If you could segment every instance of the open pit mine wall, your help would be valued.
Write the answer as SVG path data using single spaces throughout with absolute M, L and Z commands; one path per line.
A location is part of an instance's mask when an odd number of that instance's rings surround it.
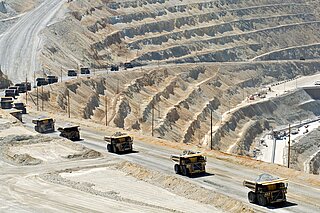
M 305 119 L 307 117 L 320 116 L 320 104 L 318 100 L 320 92 L 318 92 L 312 89 L 307 89 L 304 91 L 299 91 L 293 96 L 297 97 L 297 94 L 301 98 L 295 98 L 295 107 L 291 103 L 290 96 L 280 97 L 271 101 L 267 101 L 262 103 L 254 104 L 244 107 L 232 113 L 229 120 L 221 126 L 213 136 L 214 148 L 226 151 L 232 143 L 223 139 L 225 136 L 238 132 L 242 129 L 242 137 L 234 136 L 237 143 L 232 152 L 240 154 L 249 154 L 255 139 L 265 130 L 270 128 L 273 125 L 282 125 Z M 257 84 L 265 83 L 270 79 L 270 83 L 275 81 L 279 81 L 287 79 L 292 79 L 299 75 L 311 75 L 319 71 L 319 62 L 313 62 L 295 61 L 297 62 L 279 63 L 271 63 L 265 64 L 261 63 L 253 64 L 247 64 L 231 66 L 225 66 L 223 70 L 236 72 L 242 70 L 253 70 L 262 71 L 261 79 Z M 290 111 L 285 111 L 283 103 L 287 102 L 286 106 L 289 106 Z M 241 123 L 245 123 L 251 121 L 250 125 L 240 125 Z M 305 103 L 301 104 L 301 100 L 305 100 Z
M 295 62 L 271 62 L 265 63 L 257 62 L 238 64 L 225 64 L 220 66 L 219 79 L 225 89 L 221 90 L 221 85 L 208 83 L 202 86 L 204 90 L 223 91 L 223 93 L 209 98 L 204 96 L 196 90 L 192 91 L 186 100 L 190 101 L 189 107 L 168 106 L 167 99 L 175 97 L 175 89 L 191 87 L 204 79 L 197 81 L 198 76 L 207 76 L 211 69 L 217 69 L 217 65 L 199 65 L 197 69 L 191 68 L 186 70 L 178 66 L 169 71 L 161 70 L 155 70 L 148 74 L 144 74 L 139 71 L 130 71 L 131 75 L 126 75 L 127 72 L 121 72 L 116 75 L 109 74 L 108 78 L 114 79 L 106 81 L 106 77 L 101 78 L 97 77 L 86 80 L 82 79 L 76 79 L 72 82 L 68 83 L 67 87 L 70 92 L 71 100 L 78 100 L 72 103 L 73 107 L 72 116 L 79 116 L 86 119 L 91 119 L 97 122 L 104 122 L 104 101 L 103 97 L 106 93 L 110 98 L 110 108 L 109 125 L 129 130 L 133 128 L 144 134 L 150 134 L 152 105 L 161 100 L 152 88 L 159 84 L 163 85 L 163 90 L 159 90 L 162 99 L 166 105 L 166 109 L 172 109 L 160 120 L 155 129 L 155 135 L 169 140 L 186 143 L 198 143 L 200 139 L 209 138 L 210 126 L 210 109 L 214 110 L 214 115 L 226 112 L 227 108 L 223 105 L 228 91 L 234 90 L 240 86 L 249 91 L 262 85 L 287 79 L 292 79 L 299 75 L 310 75 L 316 73 L 319 69 L 319 62 L 297 61 Z M 252 104 L 231 113 L 229 120 L 222 124 L 220 128 L 214 133 L 214 148 L 226 152 L 230 146 L 236 143 L 233 153 L 248 154 L 255 138 L 272 125 L 286 124 L 317 115 L 320 115 L 320 106 L 318 102 L 312 101 L 309 95 L 305 91 L 300 91 L 291 97 L 287 96 L 257 104 Z M 245 79 L 237 86 L 225 83 L 226 78 L 232 74 L 241 75 L 252 73 L 252 79 L 248 81 Z M 64 97 L 66 93 L 65 89 L 51 99 L 61 111 L 65 112 L 66 101 Z M 143 98 L 144 94 L 150 97 L 150 102 L 138 114 L 137 107 L 142 104 L 135 97 Z M 190 82 L 177 80 L 176 76 L 181 70 L 190 71 Z M 243 100 L 243 92 L 234 93 L 233 103 L 234 107 Z M 196 116 L 191 124 L 182 120 L 186 111 Z M 163 83 L 163 79 L 171 79 L 175 79 Z M 202 107 L 197 107 L 194 103 L 201 103 Z M 122 92 L 117 93 L 118 85 Z M 202 144 L 209 148 L 210 143 Z M 84 106 L 80 106 L 80 103 L 88 103 Z M 121 81 L 117 80 L 121 75 Z M 301 104 L 302 100 L 306 103 Z
M 312 156 L 312 158 L 309 163 L 309 167 L 310 167 L 309 169 L 310 173 L 319 175 L 320 173 L 320 151 L 319 151 L 314 155 L 316 156 Z
M 318 128 L 314 130 L 293 141 L 292 140 L 291 146 L 290 163 L 290 167 L 296 170 L 303 171 L 307 173 L 315 174 L 319 174 L 320 170 L 320 128 Z M 287 154 L 287 148 L 284 149 L 285 153 Z M 302 129 L 303 127 L 302 126 L 301 131 L 303 131 Z

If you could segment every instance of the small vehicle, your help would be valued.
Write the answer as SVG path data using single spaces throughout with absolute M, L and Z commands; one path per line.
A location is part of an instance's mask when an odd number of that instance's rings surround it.
M 16 90 L 14 89 L 6 89 L 5 92 L 5 97 L 11 97 L 15 99 L 16 97 Z
M 65 125 L 67 126 L 60 127 L 59 126 L 58 131 L 60 131 L 60 136 L 63 137 L 64 137 L 72 141 L 78 141 L 80 140 L 80 136 L 79 127 L 78 125 Z
M 255 100 L 255 99 L 254 95 L 250 95 L 249 98 L 249 100 Z
M 115 65 L 111 65 L 111 71 L 119 71 L 119 66 Z
M 77 72 L 74 70 L 68 70 L 68 74 L 66 75 L 71 76 L 77 76 Z
M 268 174 L 261 174 L 255 181 L 245 180 L 242 184 L 252 190 L 248 193 L 248 199 L 250 203 L 253 203 L 258 204 L 262 206 L 266 206 L 269 204 L 278 203 L 282 203 L 286 202 L 286 197 L 288 182 L 288 180 L 284 178 L 280 179 L 281 178 L 274 177 Z
M 133 68 L 133 67 L 132 63 L 124 63 L 124 67 L 125 69 L 132 68 Z
M 90 72 L 89 68 L 83 67 L 81 68 L 80 69 L 80 73 L 83 74 L 90 74 Z
M 185 176 L 190 176 L 197 173 L 205 173 L 206 159 L 204 155 L 199 152 L 195 152 L 188 150 L 184 150 L 186 151 L 183 151 L 182 155 L 173 155 L 171 156 L 171 160 L 175 162 L 174 169 L 175 173 L 177 174 L 181 174 Z
M 320 81 L 315 81 L 314 85 L 320 85 Z
M 37 83 L 37 87 L 38 86 L 48 85 L 50 83 L 44 78 L 38 78 L 36 79 Z
M 22 114 L 27 114 L 26 105 L 23 103 L 14 103 L 14 108 L 18 110 L 21 110 Z
M 299 133 L 299 129 L 298 128 L 294 128 L 291 130 L 291 134 L 294 135 Z
M 35 132 L 36 131 L 40 133 L 45 133 L 54 132 L 55 130 L 55 123 L 54 119 L 46 117 L 42 117 L 42 118 L 33 119 L 32 122 L 34 124 L 36 124 L 35 128 Z
M 132 152 L 133 150 L 133 137 L 128 135 L 129 134 L 119 132 L 117 132 L 112 135 L 113 136 L 105 136 L 104 139 L 107 143 L 106 146 L 106 150 L 107 148 L 108 152 L 116 153 L 123 152 Z
M 58 81 L 58 77 L 56 76 L 47 76 L 47 80 L 49 84 L 57 83 Z

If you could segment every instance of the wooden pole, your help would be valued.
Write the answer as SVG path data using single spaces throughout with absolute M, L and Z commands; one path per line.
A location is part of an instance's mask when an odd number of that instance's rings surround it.
M 288 147 L 288 163 L 287 167 L 290 168 L 290 152 L 291 138 L 291 127 L 289 123 L 289 132 Z
M 37 98 L 37 111 L 39 111 L 39 94 L 38 87 L 36 88 Z
M 108 103 L 107 94 L 105 97 L 105 123 L 107 127 L 108 125 L 108 115 L 107 117 L 108 113 Z
M 211 120 L 210 124 L 211 128 L 210 133 L 210 137 L 211 143 L 210 141 L 211 151 L 213 148 L 213 140 L 212 136 L 213 132 L 213 113 L 211 108 L 210 112 L 211 116 L 210 115 L 211 119 L 209 120 Z
M 41 106 L 43 112 L 44 108 L 44 102 L 43 98 L 44 100 L 44 95 L 43 86 L 41 86 L 42 90 L 42 94 L 41 98 L 42 102 L 42 108 Z
M 25 84 L 26 88 L 26 106 L 28 102 L 28 92 L 27 81 L 27 77 L 26 75 L 26 80 Z
M 71 117 L 70 112 L 70 93 L 68 89 L 67 95 L 68 109 L 68 117 L 70 118 Z
M 152 106 L 152 136 L 154 136 L 154 106 Z

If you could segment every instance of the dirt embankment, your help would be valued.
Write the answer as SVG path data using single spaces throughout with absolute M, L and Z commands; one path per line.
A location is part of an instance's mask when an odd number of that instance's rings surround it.
M 1 159 L 9 163 L 16 165 L 35 165 L 43 163 L 61 161 L 68 160 L 89 159 L 101 157 L 101 153 L 86 148 L 80 145 L 74 143 L 65 139 L 54 138 L 46 136 L 38 135 L 34 136 L 30 135 L 12 135 L 4 137 L 0 137 L 0 149 L 1 147 L 0 155 Z
M 231 198 L 213 191 L 206 189 L 181 178 L 170 175 L 167 175 L 160 172 L 147 169 L 137 164 L 125 161 L 123 162 L 110 165 L 110 168 L 120 171 L 141 181 L 144 181 L 155 186 L 165 189 L 172 193 L 185 198 L 197 201 L 201 203 L 210 205 L 227 212 L 255 212 L 251 208 L 244 204 Z M 77 182 L 63 177 L 59 174 L 62 173 L 71 172 L 80 170 L 82 168 L 77 168 L 40 175 L 41 178 L 51 182 L 64 185 L 83 191 L 93 194 L 124 202 L 151 207 L 156 209 L 160 209 L 174 212 L 178 212 L 172 209 L 143 202 L 122 197 L 121 194 L 114 191 L 100 191 L 94 188 L 94 184 L 87 182 Z

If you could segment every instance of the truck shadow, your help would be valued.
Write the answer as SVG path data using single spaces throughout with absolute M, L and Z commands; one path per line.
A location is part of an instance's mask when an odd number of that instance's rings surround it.
M 204 172 L 206 173 L 202 173 L 190 175 L 187 177 L 192 178 L 199 178 L 203 177 L 214 176 L 215 174 Z
M 292 202 L 288 202 L 288 201 L 284 203 L 279 203 L 271 204 L 268 206 L 266 207 L 269 209 L 277 209 L 290 207 L 299 205 L 297 204 Z
M 127 155 L 139 153 L 139 151 L 133 150 L 134 151 L 126 152 L 121 152 L 115 153 L 113 154 L 122 155 Z

